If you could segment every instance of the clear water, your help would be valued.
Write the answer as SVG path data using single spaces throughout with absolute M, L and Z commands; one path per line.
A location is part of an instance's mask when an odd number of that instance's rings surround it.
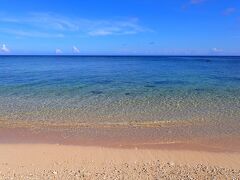
M 210 121 L 219 122 L 223 121 L 240 122 L 240 57 L 75 57 L 45 56 L 0 56 L 0 119 L 11 122 L 16 121 L 39 122 L 72 123 L 135 123 L 170 121 L 189 121 L 193 122 L 202 121 Z

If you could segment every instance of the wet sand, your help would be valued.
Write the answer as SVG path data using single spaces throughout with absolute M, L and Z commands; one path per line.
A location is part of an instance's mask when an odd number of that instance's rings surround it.
M 85 127 L 68 129 L 57 127 L 48 129 L 46 128 L 0 127 L 0 179 L 24 179 L 28 178 L 33 179 L 122 179 L 202 179 L 210 178 L 225 179 L 240 179 L 240 139 L 237 137 L 217 137 L 187 138 L 184 137 L 176 139 L 173 132 L 174 128 L 167 129 L 172 132 L 168 134 L 169 139 L 165 139 L 166 134 L 162 134 L 161 127 L 156 128 L 152 127 L 104 127 Z
M 153 149 L 170 149 L 199 150 L 215 152 L 240 152 L 240 138 L 238 134 L 231 134 L 229 135 L 225 132 L 221 134 L 215 131 L 221 132 L 221 126 L 215 126 L 215 130 L 211 125 L 197 124 L 161 124 L 148 126 L 142 125 L 104 125 L 90 124 L 66 126 L 57 124 L 45 125 L 40 126 L 29 123 L 27 127 L 26 124 L 16 124 L 12 123 L 12 125 L 0 124 L 0 144 L 20 144 L 22 143 L 27 144 L 32 143 L 69 145 L 88 146 L 95 146 L 119 148 L 130 148 Z

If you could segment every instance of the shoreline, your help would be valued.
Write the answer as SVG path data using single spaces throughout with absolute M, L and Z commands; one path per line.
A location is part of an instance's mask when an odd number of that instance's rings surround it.
M 129 149 L 151 149 L 184 150 L 214 152 L 235 152 L 240 153 L 240 136 L 223 136 L 215 137 L 217 136 L 203 137 L 187 137 L 187 135 L 178 138 L 172 131 L 175 129 L 168 129 L 166 134 L 161 132 L 167 127 L 160 128 L 158 127 L 155 128 L 151 127 L 140 128 L 136 127 L 113 127 L 115 128 L 107 127 L 103 128 L 95 127 L 83 127 L 75 129 L 68 129 L 52 128 L 48 129 L 44 128 L 28 127 L 0 127 L 0 144 L 52 144 L 76 146 L 99 147 Z

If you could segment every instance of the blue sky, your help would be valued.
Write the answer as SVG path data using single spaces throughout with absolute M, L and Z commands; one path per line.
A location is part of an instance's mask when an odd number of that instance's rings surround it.
M 33 0 L 26 0 L 22 1 L 16 0 L 0 0 L 0 54 L 85 54 L 94 55 L 98 54 L 115 55 L 201 55 L 240 55 L 240 0 L 132 0 L 89 0 L 85 1 L 71 0 L 67 1 L 63 0 L 43 0 L 39 1 Z

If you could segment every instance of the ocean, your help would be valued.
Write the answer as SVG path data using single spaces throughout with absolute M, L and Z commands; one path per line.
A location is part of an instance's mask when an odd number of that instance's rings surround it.
M 0 120 L 11 123 L 16 122 L 33 123 L 76 124 L 80 123 L 93 124 L 142 124 L 166 122 L 189 122 L 193 123 L 204 122 L 210 122 L 219 123 L 223 122 L 240 124 L 240 57 L 205 57 L 162 56 L 44 56 L 0 56 Z

